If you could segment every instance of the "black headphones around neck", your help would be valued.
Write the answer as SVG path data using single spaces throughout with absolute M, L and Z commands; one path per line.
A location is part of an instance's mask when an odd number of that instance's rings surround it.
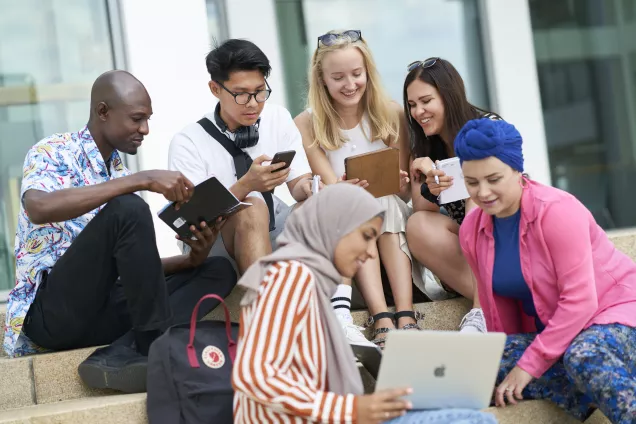
M 230 131 L 220 115 L 220 101 L 215 108 L 215 122 L 222 132 L 232 132 L 235 136 L 234 143 L 237 147 L 242 149 L 246 148 L 253 147 L 259 142 L 259 132 L 260 116 L 256 123 L 250 126 L 242 126 L 234 131 Z

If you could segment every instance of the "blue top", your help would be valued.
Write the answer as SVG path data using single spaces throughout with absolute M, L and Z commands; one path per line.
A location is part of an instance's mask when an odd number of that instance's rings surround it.
M 493 292 L 499 296 L 511 298 L 520 301 L 524 312 L 528 315 L 535 318 L 536 327 L 538 331 L 542 331 L 545 326 L 541 322 L 538 317 L 534 304 L 532 296 L 521 270 L 519 243 L 519 232 L 521 212 L 519 209 L 514 215 L 504 218 L 493 217 L 495 246 L 495 257 L 493 275 Z

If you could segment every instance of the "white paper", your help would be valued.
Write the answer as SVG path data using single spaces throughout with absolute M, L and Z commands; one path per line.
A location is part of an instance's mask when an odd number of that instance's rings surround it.
M 445 173 L 445 175 L 454 177 L 452 186 L 440 193 L 439 201 L 441 205 L 469 198 L 465 183 L 463 174 L 460 163 L 459 158 L 455 157 L 443 160 L 438 163 L 437 168 Z

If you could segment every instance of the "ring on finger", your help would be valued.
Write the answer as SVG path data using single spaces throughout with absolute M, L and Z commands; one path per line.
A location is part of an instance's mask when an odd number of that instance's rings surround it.
M 509 387 L 505 389 L 507 393 L 508 392 L 512 392 L 513 390 L 514 389 Z

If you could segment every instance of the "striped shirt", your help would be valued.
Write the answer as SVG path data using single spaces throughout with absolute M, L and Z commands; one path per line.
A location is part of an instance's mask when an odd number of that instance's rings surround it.
M 260 286 L 257 300 L 241 311 L 238 351 L 234 365 L 232 380 L 235 391 L 234 404 L 234 423 L 356 423 L 356 399 L 354 395 L 338 395 L 328 391 L 325 341 L 316 293 L 314 276 L 308 267 L 297 261 L 277 262 L 270 266 Z

